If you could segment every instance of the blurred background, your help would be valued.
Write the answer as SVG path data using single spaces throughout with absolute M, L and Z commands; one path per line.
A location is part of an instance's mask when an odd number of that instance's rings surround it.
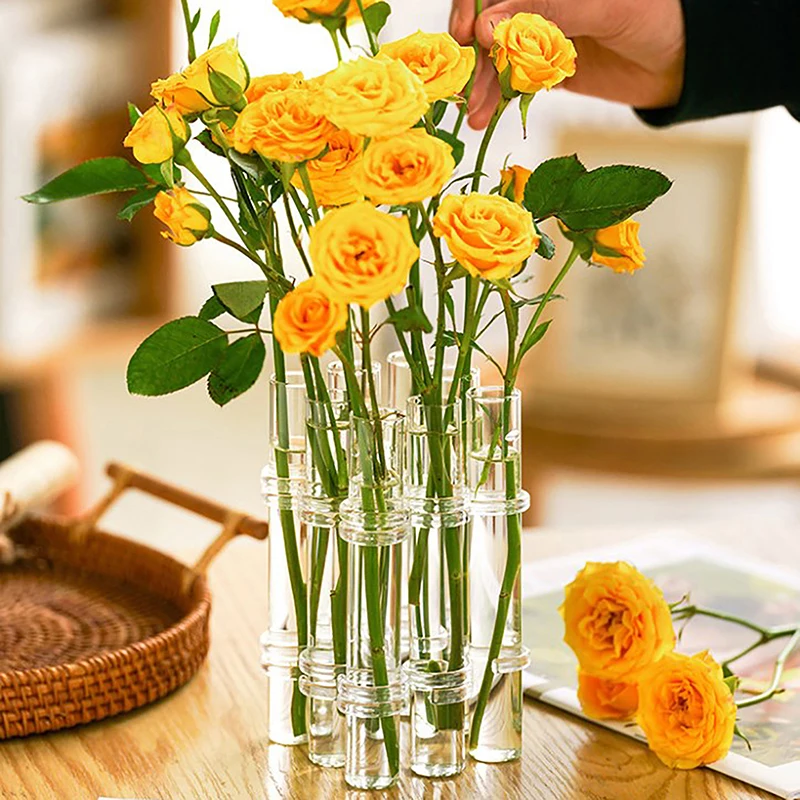
M 649 131 L 629 109 L 557 91 L 535 99 L 525 141 L 514 110 L 502 122 L 488 170 L 494 176 L 506 158 L 529 167 L 552 155 L 578 152 L 589 167 L 620 161 L 658 167 L 676 181 L 672 193 L 639 217 L 649 264 L 634 277 L 578 267 L 552 310 L 556 323 L 520 380 L 525 404 L 525 482 L 535 501 L 528 522 L 553 526 L 651 526 L 663 523 L 797 516 L 800 509 L 800 268 L 796 238 L 800 126 L 782 109 L 660 131 Z M 149 212 L 128 223 L 114 219 L 122 199 L 108 196 L 37 208 L 18 199 L 62 170 L 87 157 L 120 153 L 127 126 L 126 100 L 145 108 L 150 82 L 186 65 L 180 4 L 163 0 L 0 0 L 0 405 L 0 450 L 3 456 L 42 436 L 61 440 L 77 451 L 84 468 L 82 483 L 61 510 L 75 514 L 104 489 L 103 464 L 113 457 L 247 511 L 260 512 L 258 478 L 267 446 L 267 372 L 257 387 L 222 410 L 211 404 L 202 383 L 169 398 L 131 398 L 125 388 L 126 361 L 143 338 L 170 317 L 199 311 L 214 282 L 253 277 L 248 263 L 212 241 L 185 250 L 165 244 Z M 202 42 L 215 9 L 223 5 L 219 41 L 235 36 L 253 74 L 301 70 L 310 77 L 336 65 L 326 32 L 282 17 L 267 0 L 192 0 L 203 11 L 197 39 Z M 115 508 L 108 527 L 156 543 L 184 528 L 176 513 L 138 496 Z M 382 38 L 394 39 L 417 30 L 445 30 L 449 0 L 398 1 Z M 225 166 L 202 150 L 195 158 L 212 180 L 225 186 Z M 540 264 L 535 280 L 548 281 L 559 264 Z M 480 136 L 469 130 L 465 172 Z

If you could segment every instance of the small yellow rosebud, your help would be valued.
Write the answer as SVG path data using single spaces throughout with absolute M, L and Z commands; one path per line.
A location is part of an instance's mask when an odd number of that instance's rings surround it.
M 132 148 L 135 159 L 144 164 L 160 164 L 173 157 L 188 140 L 190 134 L 189 129 L 179 110 L 174 107 L 161 108 L 154 105 L 141 116 L 123 141 L 124 146 Z
M 533 171 L 517 165 L 515 165 L 501 170 L 501 194 L 519 204 L 522 204 L 527 183 Z
M 168 227 L 169 231 L 162 231 L 162 236 L 181 246 L 189 246 L 201 239 L 211 235 L 210 213 L 207 207 L 201 203 L 185 188 L 176 186 L 172 190 L 159 192 L 154 201 L 154 216 Z
M 239 53 L 235 40 L 232 39 L 207 51 L 194 60 L 184 71 L 153 83 L 151 89 L 151 94 L 161 105 L 174 105 L 185 115 L 201 113 L 214 105 L 228 106 L 233 105 L 242 95 L 248 87 L 248 74 L 247 69 Z M 217 97 L 212 87 L 211 73 L 217 73 L 230 89 L 224 93 L 231 96 Z
M 594 238 L 595 250 L 592 256 L 592 263 L 610 268 L 619 273 L 633 273 L 645 264 L 645 253 L 639 241 L 639 235 L 640 224 L 631 220 L 627 220 L 616 225 L 597 231 Z M 615 251 L 617 255 L 604 254 L 597 251 L 598 245 L 609 250 Z

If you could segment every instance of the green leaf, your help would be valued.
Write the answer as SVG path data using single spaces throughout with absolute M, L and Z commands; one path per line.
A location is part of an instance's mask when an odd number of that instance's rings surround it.
M 523 202 L 524 207 L 532 213 L 535 218 L 541 220 L 553 215 L 560 210 L 573 184 L 581 175 L 586 174 L 586 169 L 575 154 L 551 159 L 542 163 L 531 175 L 526 185 Z
M 205 320 L 212 320 L 226 313 L 226 309 L 215 295 L 212 295 L 204 304 L 199 312 L 198 317 Z
M 523 131 L 523 138 L 527 139 L 527 120 L 530 106 L 535 94 L 521 94 L 519 105 Z
M 443 281 L 443 289 L 449 289 L 455 281 L 465 277 L 470 274 L 464 267 L 457 263 L 456 262 L 445 275 Z
M 30 203 L 43 204 L 81 197 L 120 191 L 135 190 L 149 186 L 146 176 L 136 167 L 125 159 L 118 157 L 108 157 L 89 160 L 78 165 L 61 174 L 33 193 L 25 195 L 21 198 Z
M 201 14 L 201 10 L 198 10 L 194 16 L 191 20 L 190 25 L 190 33 L 194 33 L 198 26 L 200 21 Z
M 129 101 L 127 105 L 129 120 L 132 127 L 135 124 L 142 115 L 142 114 L 136 105 L 130 102 Z
M 142 170 L 152 182 L 166 188 L 168 188 L 181 180 L 181 173 L 179 168 L 173 164 L 172 181 L 167 183 L 162 172 L 163 164 L 149 164 L 147 165 L 142 165 Z
M 364 9 L 363 18 L 365 27 L 373 33 L 377 37 L 385 25 L 391 13 L 391 8 L 387 2 L 378 2 Z
M 231 162 L 238 167 L 257 182 L 259 182 L 269 174 L 267 169 L 259 157 L 247 154 L 243 154 L 231 148 L 228 153 Z
M 443 100 L 437 100 L 432 107 L 431 119 L 434 126 L 439 124 L 447 111 L 448 105 L 447 101 Z
M 260 318 L 264 302 L 269 286 L 268 281 L 251 281 L 233 282 L 214 285 L 212 289 L 216 297 L 230 314 L 241 321 L 256 324 Z
M 520 344 L 519 359 L 538 343 L 545 335 L 552 321 L 553 320 L 549 320 L 538 325 L 534 329 L 528 328 Z
M 450 145 L 452 149 L 452 153 L 456 166 L 463 160 L 465 149 L 465 144 L 450 132 L 442 129 L 437 129 L 433 132 L 435 136 Z
M 161 191 L 161 187 L 157 186 L 153 187 L 148 187 L 137 192 L 131 196 L 117 214 L 117 217 L 122 220 L 131 221 L 138 212 L 150 204 Z
M 214 14 L 211 21 L 209 29 L 208 48 L 212 48 L 211 47 L 218 31 L 219 26 L 220 22 L 221 13 L 218 9 Z
M 172 158 L 171 158 L 161 163 L 160 168 L 161 177 L 163 182 L 167 187 L 172 188 L 174 185 L 174 163 Z
M 172 393 L 188 386 L 201 379 L 218 365 L 227 348 L 227 333 L 208 321 L 193 317 L 184 317 L 169 322 L 157 330 L 142 342 L 130 360 L 127 372 L 127 383 L 129 392 L 136 395 L 155 396 Z
M 538 229 L 538 226 L 534 226 L 537 228 L 537 232 L 541 238 L 539 245 L 535 253 L 546 260 L 550 260 L 556 255 L 556 248 L 553 241 L 549 235 Z
M 404 332 L 421 331 L 427 333 L 431 333 L 434 328 L 421 306 L 415 305 L 396 310 L 396 311 L 388 316 L 387 323 L 392 325 L 400 332 Z
M 221 72 L 215 70 L 209 66 L 208 74 L 209 84 L 215 100 L 222 105 L 229 106 L 233 105 L 239 101 L 242 97 L 242 87 L 233 79 Z
M 224 157 L 226 152 L 214 141 L 210 130 L 205 129 L 194 138 L 206 149 L 216 155 Z
M 254 333 L 231 343 L 220 363 L 210 373 L 208 381 L 208 390 L 211 398 L 218 406 L 223 406 L 248 390 L 254 385 L 262 370 L 266 353 L 264 344 L 259 333 Z
M 671 187 L 671 181 L 658 171 L 642 167 L 615 165 L 594 170 L 578 177 L 573 183 L 556 215 L 566 226 L 575 231 L 597 230 L 617 224 L 646 208 L 656 199 L 666 193 Z

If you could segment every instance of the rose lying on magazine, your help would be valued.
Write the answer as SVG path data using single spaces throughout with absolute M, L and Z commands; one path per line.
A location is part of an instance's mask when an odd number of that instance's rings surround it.
M 649 746 L 664 763 L 673 768 L 688 769 L 712 763 L 726 756 L 735 734 L 744 737 L 736 725 L 737 709 L 764 702 L 779 692 L 785 661 L 800 640 L 800 624 L 767 628 L 732 615 L 692 605 L 686 597 L 669 606 L 659 588 L 627 562 L 603 563 L 589 562 L 565 589 L 565 600 L 560 609 L 566 627 L 564 640 L 574 652 L 579 662 L 578 698 L 585 714 L 596 719 L 635 719 L 647 737 Z M 688 623 L 694 616 L 705 616 L 738 624 L 758 634 L 758 639 L 719 665 L 707 651 L 690 656 L 674 652 L 676 641 L 674 622 Z M 736 700 L 739 680 L 731 669 L 731 664 L 761 646 L 783 637 L 789 640 L 776 659 L 771 682 L 756 695 Z

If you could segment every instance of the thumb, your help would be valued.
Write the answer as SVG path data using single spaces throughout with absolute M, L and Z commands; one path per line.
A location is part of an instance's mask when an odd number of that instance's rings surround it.
M 487 49 L 492 46 L 494 29 L 498 23 L 518 13 L 537 13 L 557 25 L 567 37 L 587 36 L 601 38 L 618 18 L 624 4 L 621 0 L 582 0 L 578 3 L 573 0 L 503 0 L 482 13 L 476 23 L 475 34 L 481 46 Z

